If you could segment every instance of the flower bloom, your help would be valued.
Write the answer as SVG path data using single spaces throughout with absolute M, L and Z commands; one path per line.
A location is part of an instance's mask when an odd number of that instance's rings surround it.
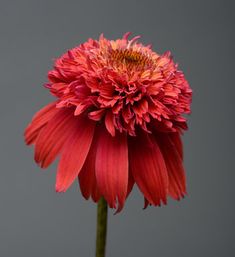
M 131 191 L 135 182 L 145 198 L 145 207 L 149 204 L 156 206 L 167 203 L 167 195 L 178 200 L 186 194 L 185 172 L 183 166 L 183 153 L 180 135 L 187 129 L 186 118 L 182 115 L 190 113 L 190 107 L 192 92 L 182 72 L 178 70 L 169 52 L 160 55 L 153 51 L 149 45 L 145 46 L 138 42 L 139 36 L 128 39 L 130 33 L 126 33 L 122 39 L 108 40 L 101 35 L 99 40 L 90 39 L 83 44 L 70 50 L 55 61 L 54 69 L 48 72 L 49 83 L 44 86 L 55 96 L 56 100 L 43 108 L 35 115 L 25 131 L 25 140 L 28 145 L 35 144 L 35 161 L 41 168 L 46 168 L 59 156 L 59 161 L 56 179 L 56 192 L 65 192 L 77 177 L 82 194 L 87 200 L 90 196 L 96 203 L 103 196 L 111 208 L 116 208 L 118 212 L 123 208 L 126 198 Z

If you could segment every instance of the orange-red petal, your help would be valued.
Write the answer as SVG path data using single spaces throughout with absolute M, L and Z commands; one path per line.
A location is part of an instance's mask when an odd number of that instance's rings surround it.
M 127 139 L 125 134 L 118 133 L 113 138 L 105 128 L 101 128 L 99 132 L 98 139 L 98 143 L 96 159 L 96 174 L 98 186 L 101 193 L 107 201 L 111 208 L 117 208 L 116 204 L 118 201 L 118 207 L 117 212 L 122 209 L 126 198 L 127 193 L 128 181 L 128 156 Z
M 165 205 L 167 200 L 168 184 L 168 176 L 166 167 L 165 162 L 159 147 L 153 135 L 149 134 L 142 133 L 135 137 L 131 137 L 129 141 L 129 154 L 130 168 L 135 181 L 139 188 L 142 192 L 149 203 L 160 206 L 162 201 Z
M 95 202 L 96 202 L 100 199 L 101 195 L 98 189 L 98 188 L 95 171 L 95 166 L 97 147 L 97 142 L 96 133 L 95 135 L 87 157 L 85 162 L 78 177 L 80 186 L 80 189 L 85 199 L 89 199 L 90 195 L 94 201 Z
M 46 125 L 49 120 L 56 114 L 58 110 L 55 108 L 56 104 L 56 102 L 54 102 L 47 105 L 37 112 L 32 119 L 31 123 L 29 124 L 25 130 L 24 135 L 26 144 L 29 145 L 35 143 L 37 137 L 42 128 Z
M 67 190 L 70 185 L 71 185 L 78 175 L 85 161 L 91 145 L 93 137 L 95 125 L 95 122 L 90 120 L 80 115 L 77 119 L 78 121 L 64 147 L 62 153 L 57 172 L 56 181 L 56 192 L 63 192 Z
M 182 159 L 176 147 L 172 138 L 176 138 L 176 135 L 172 135 L 164 133 L 156 135 L 157 141 L 159 145 L 165 161 L 167 169 L 169 181 L 169 193 L 171 197 L 178 200 L 183 197 L 186 193 L 186 184 L 185 173 L 182 161 Z

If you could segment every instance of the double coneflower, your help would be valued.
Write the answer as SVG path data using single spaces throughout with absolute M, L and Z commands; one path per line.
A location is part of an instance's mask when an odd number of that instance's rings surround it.
M 178 70 L 169 52 L 160 55 L 153 51 L 150 46 L 145 46 L 138 42 L 139 36 L 128 40 L 129 32 L 122 39 L 108 40 L 101 35 L 99 40 L 90 39 L 83 44 L 70 50 L 55 61 L 54 69 L 49 72 L 48 77 L 49 81 L 45 86 L 55 96 L 56 100 L 43 108 L 35 115 L 25 132 L 26 144 L 35 144 L 35 161 L 43 168 L 48 167 L 59 155 L 59 162 L 56 179 L 56 191 L 63 192 L 67 190 L 75 180 L 79 180 L 81 192 L 87 200 L 90 196 L 96 203 L 102 196 L 111 208 L 116 208 L 118 212 L 123 208 L 126 198 L 131 191 L 135 182 L 145 198 L 145 207 L 149 204 L 159 206 L 166 203 L 168 195 L 178 200 L 186 194 L 185 173 L 183 166 L 183 153 L 180 135 L 187 127 L 185 114 L 189 114 L 192 92 L 182 72 Z

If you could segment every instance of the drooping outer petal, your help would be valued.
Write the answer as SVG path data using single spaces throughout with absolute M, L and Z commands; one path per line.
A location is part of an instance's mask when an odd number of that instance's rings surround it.
M 73 130 L 64 147 L 62 153 L 58 168 L 56 179 L 56 192 L 65 192 L 77 177 L 84 163 L 90 148 L 92 142 L 94 131 L 95 126 L 95 122 L 90 120 L 86 117 L 80 115 L 77 119 L 77 123 Z
M 60 109 L 41 131 L 36 141 L 35 146 L 35 160 L 43 169 L 49 166 L 60 152 L 65 143 L 68 139 L 70 135 L 77 123 L 77 119 L 73 116 L 73 108 L 63 108 L 65 109 Z
M 87 199 L 91 196 L 94 201 L 97 202 L 100 198 L 100 191 L 99 193 L 96 177 L 95 170 L 95 166 L 97 147 L 97 136 L 95 132 L 94 137 L 94 138 L 87 157 L 85 162 L 78 177 L 81 191 L 85 199 Z
M 135 182 L 133 177 L 129 169 L 128 178 L 128 184 L 127 193 L 127 197 L 128 197 L 132 190 Z
M 171 140 L 171 142 L 174 144 L 174 148 L 175 146 L 177 150 L 179 154 L 179 155 L 183 161 L 183 146 L 182 141 L 180 137 L 180 134 L 178 133 L 170 133 L 168 134 Z
M 186 184 L 185 173 L 180 154 L 177 149 L 173 139 L 178 139 L 177 135 L 172 135 L 176 133 L 169 134 L 167 133 L 160 133 L 156 135 L 157 140 L 165 161 L 168 173 L 169 183 L 169 193 L 173 198 L 178 200 L 186 194 Z
M 168 190 L 168 176 L 166 167 L 165 162 L 159 147 L 153 135 L 149 134 L 146 134 L 142 132 L 136 137 L 129 137 L 129 153 L 130 169 L 135 181 L 149 203 L 155 205 L 161 205 L 161 202 L 166 203 L 166 199 Z
M 87 157 L 85 162 L 79 175 L 79 182 L 81 191 L 83 196 L 87 199 L 91 196 L 94 201 L 96 202 L 100 199 L 101 195 L 98 189 L 97 181 L 95 171 L 95 166 L 97 147 L 97 133 L 94 133 L 94 138 Z M 127 193 L 126 197 L 129 197 L 128 196 L 132 190 L 134 184 L 134 180 L 132 175 L 129 171 L 128 176 L 128 182 Z
M 102 126 L 99 131 L 97 152 L 96 159 L 96 174 L 98 186 L 101 193 L 104 197 L 108 203 L 111 208 L 116 208 L 117 199 L 119 204 L 117 212 L 121 210 L 124 204 L 126 197 L 127 193 L 128 179 L 128 156 L 127 139 L 126 134 L 122 133 L 117 133 L 115 137 L 112 137 L 107 130 Z
M 26 129 L 24 134 L 25 138 L 25 142 L 29 145 L 34 143 L 38 135 L 41 130 L 47 123 L 58 111 L 59 110 L 55 108 L 56 104 L 56 102 L 55 102 L 48 104 L 35 114 L 31 122 Z

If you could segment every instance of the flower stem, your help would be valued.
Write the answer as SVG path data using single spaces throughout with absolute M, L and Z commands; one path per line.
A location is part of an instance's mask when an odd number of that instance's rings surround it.
M 108 209 L 106 200 L 102 197 L 99 201 L 98 203 L 97 216 L 97 225 L 96 244 L 96 257 L 105 257 L 106 236 L 107 228 L 107 215 Z

